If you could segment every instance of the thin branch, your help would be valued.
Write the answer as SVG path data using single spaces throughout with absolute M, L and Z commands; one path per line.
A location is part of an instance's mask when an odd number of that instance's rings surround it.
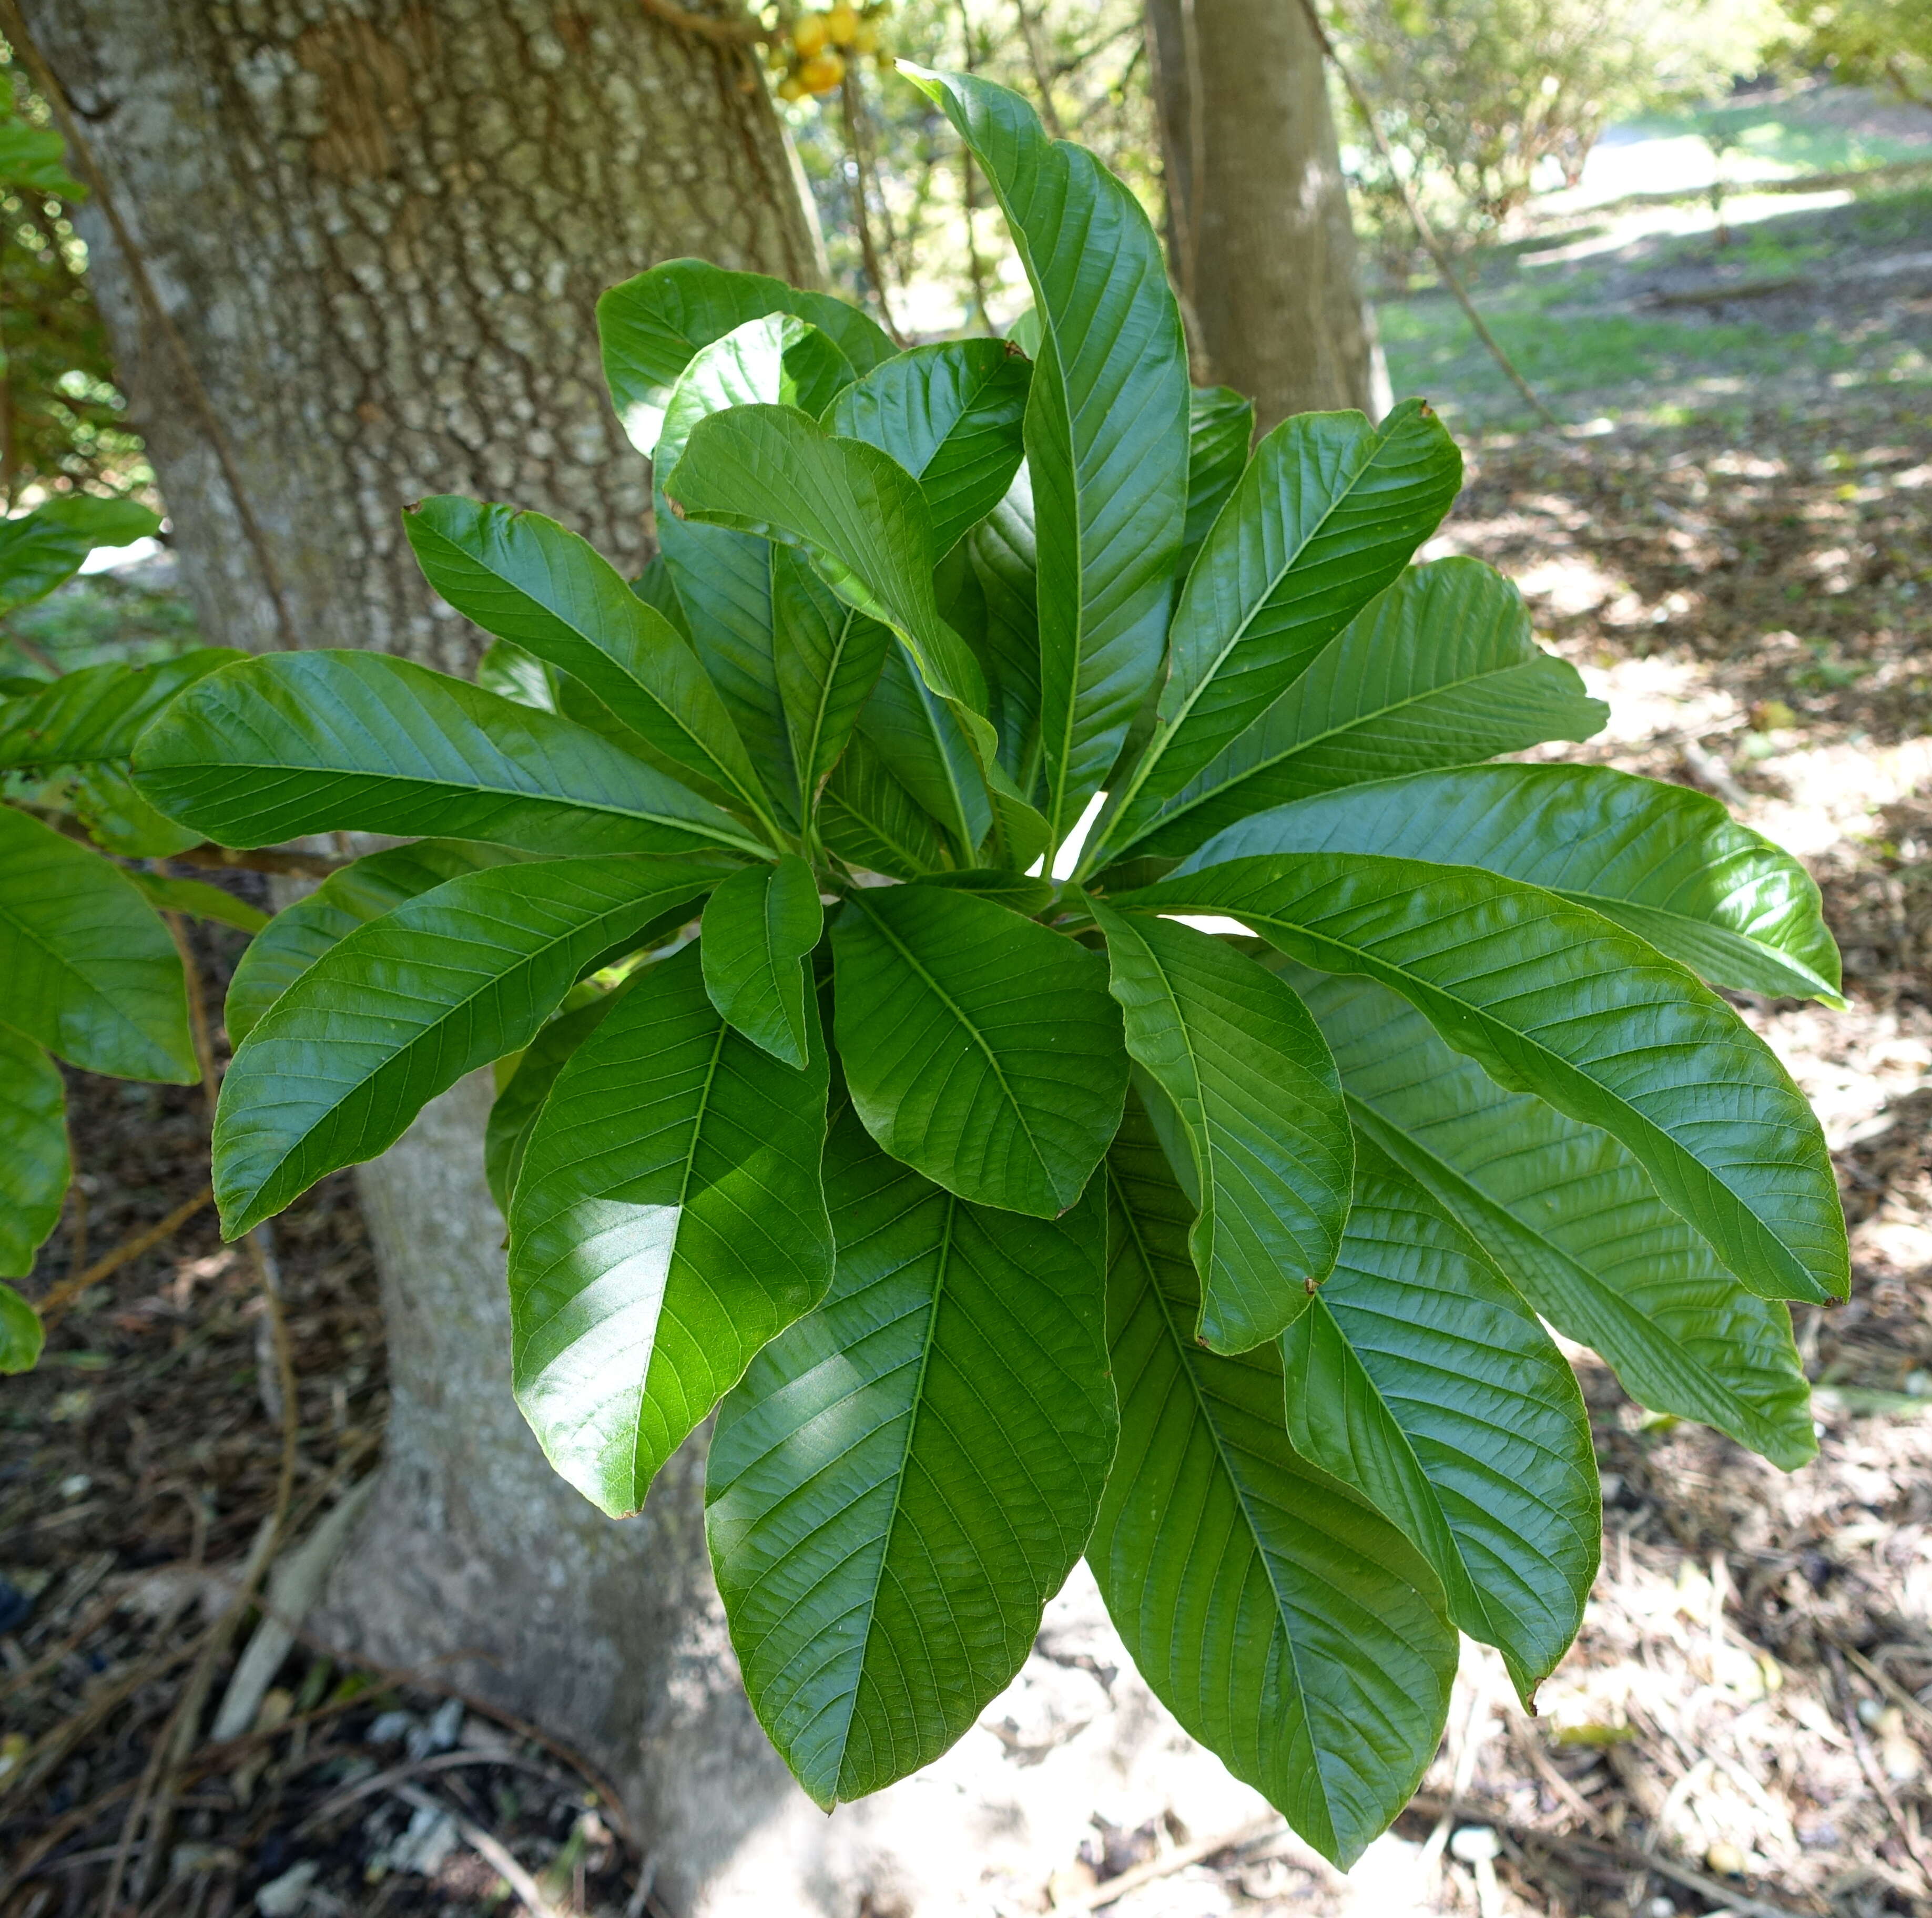
M 857 89 L 860 84 L 856 68 L 849 67 L 840 88 L 844 129 L 853 169 L 851 196 L 864 266 L 878 303 L 883 326 L 896 346 L 902 348 L 905 343 L 892 319 L 887 295 L 886 279 L 873 234 L 868 205 L 868 169 L 860 123 Z
M 326 878 L 356 862 L 354 859 L 299 852 L 262 849 L 236 850 L 206 842 L 166 856 L 173 862 L 206 870 L 247 871 L 268 875 Z
M 1024 0 L 1013 1 L 1039 100 L 1038 107 L 1042 124 L 1052 139 L 1063 140 L 1066 136 L 1052 98 L 1052 67 L 1042 34 L 1040 22 Z
M 535 1879 L 500 1841 L 436 1797 L 412 1785 L 400 1784 L 393 1788 L 394 1794 L 413 1808 L 440 1814 L 450 1818 L 463 1841 L 487 1862 L 503 1878 L 532 1918 L 562 1918 L 562 1915 L 546 1899 Z
M 976 217 L 980 204 L 977 166 L 970 148 L 962 141 L 962 192 L 966 230 L 968 275 L 978 323 L 988 334 L 993 331 L 988 304 L 985 263 L 977 248 Z M 968 74 L 977 73 L 978 56 L 965 0 L 958 0 L 964 67 Z
M 125 1263 L 165 1241 L 212 1200 L 212 1188 L 204 1187 L 199 1193 L 172 1210 L 157 1223 L 126 1240 L 88 1268 L 54 1286 L 35 1305 L 46 1329 L 51 1330 L 73 1301 Z

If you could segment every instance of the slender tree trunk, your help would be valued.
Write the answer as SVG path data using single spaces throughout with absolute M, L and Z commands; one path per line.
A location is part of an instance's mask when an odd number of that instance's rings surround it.
M 1309 409 L 1386 406 L 1385 385 L 1359 284 L 1355 246 L 1319 47 L 1298 0 L 1146 0 L 1168 190 L 1171 259 L 1187 319 L 1196 381 L 1228 385 L 1255 400 L 1262 430 L 1290 414 Z
M 159 475 L 189 592 L 211 642 L 378 648 L 464 672 L 479 639 L 424 588 L 400 530 L 404 503 L 434 491 L 505 499 L 556 516 L 632 567 L 648 552 L 648 472 L 623 440 L 603 394 L 592 309 L 602 289 L 656 261 L 688 253 L 812 283 L 820 256 L 788 151 L 747 55 L 668 28 L 626 0 L 27 0 L 23 10 L 106 185 L 82 215 L 122 375 Z M 436 1670 L 571 1740 L 616 1779 L 660 1863 L 660 1899 L 678 1911 L 749 1830 L 796 1800 L 739 1689 L 704 1551 L 698 1449 L 675 1462 L 640 1519 L 612 1525 L 551 1473 L 511 1401 L 501 1223 L 482 1183 L 479 1136 L 488 1087 L 473 1080 L 442 1098 L 362 1182 L 382 1272 L 394 1407 L 384 1480 L 329 1590 L 329 1632 L 374 1660 Z

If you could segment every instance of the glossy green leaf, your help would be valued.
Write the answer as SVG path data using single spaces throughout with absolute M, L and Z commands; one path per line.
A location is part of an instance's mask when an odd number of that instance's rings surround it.
M 478 658 L 473 675 L 474 682 L 483 689 L 518 703 L 550 713 L 559 710 L 558 691 L 562 675 L 523 648 L 502 639 L 494 640 Z
M 1256 418 L 1252 403 L 1229 388 L 1194 388 L 1190 390 L 1188 479 L 1182 546 L 1176 576 L 1184 582 L 1191 571 L 1207 535 L 1234 490 L 1248 462 Z
M 36 1251 L 58 1221 L 71 1171 L 62 1077 L 41 1046 L 9 1026 L 0 1025 L 0 1277 L 24 1277 L 33 1269 Z
M 1053 903 L 1056 892 L 1053 883 L 1042 877 L 1010 869 L 977 868 L 923 876 L 920 883 L 967 892 L 994 901 L 1028 918 L 1037 916 Z
M 934 554 L 944 553 L 1005 497 L 1022 457 L 1022 430 L 1031 370 L 1028 361 L 998 340 L 983 337 L 920 346 L 884 361 L 840 394 L 824 422 L 836 435 L 866 442 L 886 452 L 919 481 L 931 516 Z
M 1100 830 L 1100 844 L 1130 844 L 1143 836 L 1166 802 L 1211 764 L 1300 677 L 1353 617 L 1394 581 L 1453 502 L 1462 481 L 1461 454 L 1438 418 L 1422 401 L 1404 401 L 1378 427 L 1358 412 L 1305 413 L 1284 421 L 1264 437 L 1207 538 L 1181 596 L 1169 633 L 1169 664 L 1151 737 Z
M 1364 978 L 1325 978 L 1281 961 L 1324 1029 L 1337 1059 L 1354 1125 L 1452 1211 L 1534 1309 L 1567 1336 L 1595 1348 L 1642 1405 L 1709 1423 L 1790 1470 L 1816 1455 L 1808 1386 L 1794 1344 L 1788 1308 L 1747 1290 L 1721 1266 L 1706 1240 L 1660 1199 L 1637 1161 L 1609 1134 L 1568 1118 L 1539 1098 L 1501 1088 L 1478 1065 L 1451 1052 L 1421 1015 L 1395 995 Z
M 214 1134 L 214 1186 L 226 1233 L 234 1237 L 276 1212 L 328 1172 L 375 1157 L 398 1138 L 425 1104 L 467 1073 L 527 1044 L 586 964 L 672 907 L 698 900 L 717 882 L 713 869 L 621 855 L 499 866 L 451 879 L 351 932 L 318 958 L 271 1007 L 237 1051 L 224 1078 Z
M 90 553 L 98 547 L 122 547 L 158 532 L 160 520 L 152 511 L 130 499 L 69 493 L 51 499 L 26 514 L 0 520 L 0 614 L 42 598 L 75 574 Z
M 136 758 L 136 783 L 154 804 L 223 844 L 254 847 L 328 830 L 448 835 L 554 853 L 764 850 L 758 840 L 718 808 L 583 728 L 405 661 L 365 652 L 319 651 L 272 655 L 225 670 L 194 686 L 142 736 Z
M 51 682 L 34 697 L 0 706 L 0 768 L 26 769 L 128 760 L 143 728 L 183 691 L 218 669 L 248 657 L 236 649 L 200 649 L 153 664 L 136 666 L 117 662 L 82 669 Z
M 543 516 L 452 496 L 424 499 L 405 514 L 405 529 L 427 579 L 443 598 L 476 624 L 580 682 L 679 777 L 712 796 L 769 821 L 770 802 L 731 718 L 691 646 L 660 614 L 637 597 L 616 571 L 584 541 Z
M 1107 938 L 1112 995 L 1124 1007 L 1126 1049 L 1172 1104 L 1191 1164 L 1187 1183 L 1199 1209 L 1189 1240 L 1202 1292 L 1198 1337 L 1217 1353 L 1240 1353 L 1276 1336 L 1301 1316 L 1334 1264 L 1350 1205 L 1354 1148 L 1334 1064 L 1314 1020 L 1281 978 L 1224 941 L 1172 921 L 1117 913 L 1096 900 L 1092 909 Z
M 182 913 L 226 925 L 254 936 L 270 924 L 269 916 L 232 893 L 206 882 L 171 877 L 134 869 L 126 874 L 151 904 L 160 911 Z
M 565 999 L 564 1008 L 544 1024 L 517 1059 L 517 1064 L 494 1098 L 484 1131 L 484 1176 L 498 1209 L 508 1220 L 518 1177 L 530 1141 L 551 1088 L 568 1059 L 609 1013 L 632 982 L 628 979 L 609 990 L 596 991 L 584 1002 L 573 1006 L 569 1002 L 589 987 L 579 987 Z
M 812 986 L 807 962 L 821 934 L 824 919 L 816 878 L 808 863 L 789 854 L 774 865 L 747 868 L 728 877 L 706 903 L 702 928 L 702 969 L 706 988 L 721 1016 L 752 1042 L 795 1068 L 807 1065 L 808 1031 L 817 1021 L 807 1005 Z
M 1573 1117 L 1612 1133 L 1645 1166 L 1663 1197 L 1696 1226 L 1741 1281 L 1768 1296 L 1823 1301 L 1846 1296 L 1850 1278 L 1845 1230 L 1828 1154 L 1816 1118 L 1774 1054 L 1714 993 L 1622 928 L 1547 892 L 1476 869 L 1367 855 L 1286 853 L 1231 862 L 1128 895 L 1120 903 L 1151 910 L 1234 916 L 1290 956 L 1324 972 L 1363 974 L 1404 994 L 1450 1041 L 1511 1089 L 1534 1092 Z
M 1584 739 L 1602 727 L 1608 709 L 1586 694 L 1576 670 L 1536 646 L 1521 596 L 1513 583 L 1475 559 L 1450 557 L 1412 569 L 1358 616 L 1282 697 L 1162 808 L 1131 844 L 1136 853 L 1184 855 L 1217 832 L 1256 812 L 1328 790 L 1439 766 L 1470 763 L 1552 739 Z M 1130 841 L 1115 832 L 1108 857 L 1125 856 Z
M 512 1208 L 510 1264 L 518 1401 L 558 1472 L 606 1512 L 618 1516 L 640 1509 L 653 1475 L 771 1338 L 818 1302 L 832 1279 L 832 1242 L 820 1179 L 828 1079 L 822 1036 L 812 1031 L 811 1063 L 800 1072 L 738 1035 L 717 1014 L 704 990 L 698 950 L 688 948 L 640 977 L 560 1072 L 528 1144 Z
M 1041 751 L 1040 724 L 1041 669 L 1036 591 L 1037 553 L 1030 475 L 1023 465 L 1004 499 L 967 538 L 967 552 L 984 601 L 984 645 L 989 670 L 990 712 L 998 733 L 1000 763 L 1029 799 L 1037 800 Z
M 844 602 L 814 574 L 802 556 L 790 547 L 770 549 L 776 679 L 794 767 L 808 808 L 816 802 L 849 742 L 893 641 L 890 629 Z
M 1718 801 L 1690 790 L 1590 766 L 1507 766 L 1459 768 L 1341 790 L 1263 813 L 1221 832 L 1181 865 L 1182 874 L 1234 858 L 1282 851 L 1361 852 L 1477 866 L 1543 887 L 1609 917 L 1714 984 L 1772 993 L 1837 997 L 1840 974 L 1837 949 L 1823 922 L 1820 890 L 1801 864 L 1766 838 L 1735 822 Z
M 1118 1123 L 1127 1080 L 1120 1010 L 1108 994 L 1105 960 L 1073 942 L 982 898 L 923 886 L 857 890 L 833 922 L 837 1041 L 854 1103 L 868 1131 L 885 1150 L 963 1198 L 1044 1218 L 1056 1216 L 1078 1200 Z
M 1038 536 L 1043 810 L 1053 845 L 1065 839 L 1114 762 L 1133 718 L 1160 670 L 1183 535 L 1187 486 L 1190 391 L 1181 325 L 1157 238 L 1134 195 L 1084 150 L 1048 139 L 1034 109 L 1016 94 L 973 76 L 904 68 L 916 84 L 941 106 L 985 169 L 1033 290 L 1040 330 L 1024 431 Z
M 188 1029 L 182 962 L 172 939 L 131 881 L 110 862 L 20 811 L 0 806 L 0 980 L 4 980 L 6 1022 L 74 1066 L 116 1076 L 189 1084 L 200 1076 Z
M 1042 1611 L 1084 1548 L 1099 1504 L 1118 1428 L 1104 1333 L 1104 1212 L 1097 1187 L 1066 1218 L 1050 1223 L 968 1204 L 879 1152 L 848 1107 L 827 1143 L 826 1186 L 838 1239 L 836 1278 L 824 1302 L 768 1344 L 722 1407 L 708 1460 L 707 1533 L 740 1665 L 759 1719 L 805 1789 L 824 1808 L 878 1789 L 933 1760 L 965 1732 L 1028 1657 Z
M 818 827 L 824 843 L 833 853 L 856 868 L 903 879 L 952 867 L 958 856 L 946 832 L 922 807 L 862 736 L 855 736 L 826 786 L 820 805 Z
M 897 352 L 891 340 L 864 313 L 826 294 L 794 288 L 766 275 L 725 271 L 701 260 L 682 259 L 664 262 L 608 290 L 598 301 L 597 319 L 605 374 L 620 418 L 634 445 L 647 456 L 655 452 L 673 389 L 698 351 L 749 322 L 772 313 L 790 313 L 815 325 L 830 338 L 856 371 L 863 373 Z
M 992 802 L 973 746 L 951 706 L 925 684 L 904 646 L 890 638 L 874 685 L 857 722 L 857 730 L 883 764 L 949 836 L 954 858 L 968 863 L 993 824 Z
M 1458 1657 L 1438 1581 L 1414 1548 L 1363 1500 L 1297 1455 L 1284 1431 L 1281 1353 L 1272 1343 L 1236 1359 L 1209 1353 L 1193 1340 L 1198 1296 L 1186 1242 L 1193 1212 L 1138 1107 L 1132 1105 L 1108 1161 L 1110 1201 L 1109 1336 L 1122 1421 L 1120 1446 L 1088 1557 L 1136 1669 L 1187 1731 L 1261 1792 L 1323 1854 L 1346 1868 L 1405 1805 L 1436 1752 Z
M 687 640 L 691 637 L 689 622 L 671 575 L 670 566 L 661 552 L 649 560 L 640 574 L 631 583 L 631 589 L 641 601 L 656 610 Z
M 13 1287 L 0 1284 L 0 1376 L 30 1371 L 38 1362 L 44 1344 L 44 1329 L 38 1313 Z
M 1423 1552 L 1442 1582 L 1452 1619 L 1464 1632 L 1499 1648 L 1526 1704 L 1574 1638 L 1597 1569 L 1601 1524 L 1599 1480 L 1587 1413 L 1570 1366 L 1480 1245 L 1423 1189 L 1370 1144 L 1362 1146 L 1346 1235 L 1332 1277 L 1282 1339 L 1288 1437 L 1300 1454 L 1363 1494 Z

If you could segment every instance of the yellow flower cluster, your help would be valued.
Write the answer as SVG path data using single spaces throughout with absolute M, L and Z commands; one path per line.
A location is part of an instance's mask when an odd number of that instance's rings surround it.
M 826 94 L 842 84 L 851 58 L 868 54 L 885 59 L 880 30 L 890 0 L 868 0 L 860 7 L 848 0 L 836 0 L 829 7 L 800 13 L 772 43 L 771 64 L 783 76 L 776 88 L 780 98 L 789 101 Z

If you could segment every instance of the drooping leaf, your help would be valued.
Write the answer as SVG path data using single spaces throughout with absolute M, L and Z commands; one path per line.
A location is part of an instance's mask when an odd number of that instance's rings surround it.
M 1828 1152 L 1816 1119 L 1774 1055 L 1715 994 L 1619 927 L 1550 892 L 1477 869 L 1368 855 L 1287 853 L 1231 862 L 1126 896 L 1118 903 L 1150 910 L 1234 916 L 1291 957 L 1324 972 L 1363 974 L 1402 993 L 1448 1039 L 1511 1089 L 1534 1092 L 1572 1117 L 1612 1133 L 1645 1166 L 1663 1197 L 1702 1233 L 1738 1278 L 1767 1296 L 1823 1301 L 1846 1296 L 1850 1276 L 1844 1225 Z
M 1466 764 L 1553 739 L 1583 739 L 1601 728 L 1608 709 L 1586 694 L 1576 669 L 1536 647 L 1521 596 L 1512 583 L 1478 560 L 1451 557 L 1412 569 L 1355 619 L 1264 715 L 1170 799 L 1131 844 L 1134 853 L 1181 855 L 1250 814 L 1325 790 L 1438 766 Z M 1125 833 L 1111 837 L 1108 857 L 1120 859 L 1130 850 Z
M 825 422 L 836 435 L 863 441 L 885 451 L 920 482 L 931 517 L 934 555 L 944 553 L 1005 497 L 1022 457 L 1022 429 L 1031 371 L 1028 361 L 996 340 L 981 338 L 917 346 L 882 362 L 838 395 Z
M 134 869 L 127 874 L 152 905 L 160 911 L 182 913 L 227 925 L 253 936 L 269 925 L 269 916 L 230 892 L 208 883 L 160 875 Z
M 1718 801 L 1689 790 L 1591 766 L 1508 766 L 1462 767 L 1340 790 L 1267 811 L 1223 831 L 1182 863 L 1181 874 L 1234 858 L 1282 851 L 1364 852 L 1481 867 L 1546 889 L 1611 919 L 1714 984 L 1770 993 L 1836 997 L 1840 975 L 1837 949 L 1823 922 L 1819 888 L 1796 859 L 1732 819 Z
M 1597 1569 L 1601 1521 L 1599 1480 L 1587 1414 L 1573 1374 L 1536 1319 L 1477 1243 L 1444 1209 L 1371 1144 L 1360 1146 L 1352 1209 L 1335 1270 L 1308 1309 L 1282 1336 L 1288 1437 L 1300 1454 L 1366 1496 L 1425 1556 L 1443 1584 L 1451 1618 L 1464 1632 L 1500 1649 L 1525 1704 L 1570 1646 Z
M 701 898 L 718 880 L 716 870 L 622 855 L 500 866 L 449 880 L 352 931 L 316 960 L 266 1014 L 237 1052 L 224 1079 L 214 1136 L 214 1185 L 226 1233 L 232 1238 L 280 1209 L 327 1172 L 374 1157 L 395 1141 L 426 1102 L 470 1071 L 527 1044 L 586 964 L 669 909 Z M 318 1075 L 311 1062 L 325 1047 L 330 1070 Z
M 1198 1296 L 1186 1242 L 1193 1209 L 1168 1168 L 1144 1116 L 1132 1104 L 1106 1164 L 1110 1188 L 1109 1336 L 1122 1421 L 1120 1445 L 1088 1558 L 1136 1668 L 1184 1728 L 1264 1795 L 1322 1853 L 1346 1868 L 1406 1803 L 1437 1749 L 1458 1655 L 1438 1581 L 1414 1548 L 1361 1500 L 1297 1455 L 1283 1428 L 1283 1371 L 1274 1344 L 1234 1359 L 1208 1353 L 1193 1340 Z
M 38 1313 L 11 1287 L 0 1284 L 0 1376 L 30 1371 L 38 1362 L 44 1344 L 44 1329 Z
M 1107 993 L 1106 961 L 1072 941 L 982 898 L 934 887 L 906 886 L 854 891 L 833 922 L 837 1041 L 853 1101 L 868 1130 L 884 1149 L 960 1197 L 1051 1218 L 1076 1201 L 1117 1125 L 1127 1080 L 1120 1011 Z
M 699 350 L 748 322 L 774 313 L 790 313 L 814 325 L 830 337 L 856 370 L 862 373 L 897 352 L 889 337 L 860 310 L 826 294 L 794 288 L 766 275 L 726 271 L 698 259 L 667 262 L 608 289 L 598 301 L 597 320 L 605 373 L 618 414 L 633 445 L 646 456 L 654 454 L 673 388 Z
M 137 666 L 116 662 L 79 670 L 51 682 L 34 697 L 0 707 L 0 768 L 25 769 L 127 760 L 144 727 L 180 693 L 214 670 L 248 657 L 237 649 L 200 649 L 152 664 Z
M 136 781 L 143 794 L 166 812 L 224 844 L 254 847 L 334 829 L 471 838 L 540 852 L 764 850 L 758 841 L 721 810 L 583 728 L 403 660 L 368 652 L 320 650 L 270 655 L 229 668 L 190 688 L 142 736 L 136 759 Z
M 70 493 L 51 499 L 26 514 L 0 520 L 0 613 L 4 613 L 44 597 L 75 574 L 95 547 L 124 546 L 158 533 L 161 522 L 152 511 L 130 499 Z
M 508 1220 L 517 1180 L 530 1139 L 550 1089 L 570 1057 L 602 1022 L 630 984 L 628 979 L 610 990 L 596 991 L 581 1004 L 570 1005 L 579 992 L 592 992 L 587 986 L 574 989 L 564 1002 L 565 1008 L 545 1023 L 518 1057 L 516 1065 L 494 1100 L 484 1131 L 484 1176 L 500 1211 Z
M 200 1076 L 189 1032 L 182 963 L 172 937 L 130 880 L 109 861 L 16 810 L 0 806 L 0 971 L 7 1023 L 76 1067 L 116 1076 L 190 1084 Z
M 0 1025 L 0 1277 L 24 1277 L 33 1269 L 36 1251 L 58 1221 L 71 1170 L 62 1076 L 41 1047 L 8 1025 Z
M 718 1012 L 740 1032 L 786 1064 L 800 1069 L 808 1063 L 807 1032 L 816 1022 L 806 1003 L 812 991 L 807 961 L 823 930 L 824 915 L 816 878 L 807 862 L 788 854 L 776 864 L 745 868 L 727 878 L 706 901 L 702 927 L 702 968 L 705 986 Z
M 832 1278 L 832 1242 L 820 1179 L 828 1078 L 823 1038 L 814 1028 L 807 1068 L 790 1068 L 737 1034 L 718 1015 L 704 988 L 698 951 L 688 948 L 643 974 L 573 1055 L 556 1079 L 527 1146 L 511 1209 L 510 1274 L 514 1331 L 513 1369 L 518 1402 L 558 1472 L 613 1516 L 639 1509 L 656 1471 L 774 1335 L 818 1302 Z
M 1223 941 L 1172 921 L 1114 913 L 1096 900 L 1093 910 L 1107 937 L 1112 995 L 1124 1008 L 1126 1050 L 1173 1105 L 1192 1163 L 1190 1188 L 1199 1208 L 1189 1240 L 1202 1293 L 1198 1337 L 1217 1353 L 1241 1353 L 1276 1336 L 1301 1316 L 1334 1264 L 1350 1204 L 1354 1148 L 1334 1064 L 1313 1020 L 1285 981 Z
M 946 831 L 955 858 L 968 863 L 992 826 L 992 802 L 970 742 L 951 707 L 924 682 L 904 645 L 890 638 L 872 694 L 857 720 L 858 732 L 877 757 L 926 813 Z
M 1424 402 L 1406 400 L 1378 427 L 1357 412 L 1306 413 L 1286 419 L 1264 437 L 1208 536 L 1180 599 L 1169 633 L 1168 667 L 1152 736 L 1099 832 L 1104 843 L 1124 847 L 1141 838 L 1168 801 L 1212 763 L 1299 678 L 1354 616 L 1393 582 L 1452 503 L 1462 482 L 1462 459 L 1454 441 Z
M 1034 111 L 1016 94 L 975 76 L 902 67 L 943 109 L 986 170 L 1032 288 L 1040 328 L 1024 428 L 1039 549 L 1042 752 L 1049 843 L 1063 841 L 1114 763 L 1131 721 L 1159 671 L 1183 534 L 1187 485 L 1190 391 L 1181 325 L 1157 238 L 1135 196 L 1087 151 L 1048 139 Z
M 1609 1134 L 1568 1118 L 1539 1098 L 1501 1088 L 1475 1063 L 1451 1053 L 1422 1016 L 1394 994 L 1364 978 L 1326 978 L 1281 961 L 1324 1029 L 1337 1059 L 1354 1124 L 1453 1212 L 1534 1308 L 1565 1335 L 1595 1348 L 1642 1405 L 1712 1425 L 1789 1470 L 1816 1455 L 1809 1392 L 1785 1306 L 1748 1291 L 1721 1266 L 1706 1241 L 1660 1199 L 1636 1159 Z
M 855 735 L 826 785 L 821 802 L 819 823 L 820 835 L 826 847 L 853 866 L 904 880 L 952 867 L 958 857 L 944 828 L 925 811 L 862 736 Z
M 1248 461 L 1255 421 L 1253 403 L 1231 388 L 1195 387 L 1190 390 L 1188 482 L 1182 547 L 1177 565 L 1177 578 L 1185 582 L 1209 530 L 1233 491 Z
M 1097 1509 L 1118 1428 L 1104 1335 L 1104 1210 L 1097 1185 L 1065 1219 L 1048 1223 L 965 1203 L 879 1152 L 848 1107 L 826 1146 L 826 1191 L 838 1236 L 836 1278 L 824 1302 L 766 1346 L 722 1405 L 707 1467 L 707 1531 L 734 1644 L 754 1709 L 802 1786 L 824 1808 L 878 1789 L 938 1758 L 1011 1680 L 1030 1650 L 1043 1608 L 1082 1550 Z
M 795 550 L 781 547 L 770 550 L 776 676 L 794 764 L 807 809 L 815 804 L 849 742 L 893 641 L 890 629 L 840 600 Z

